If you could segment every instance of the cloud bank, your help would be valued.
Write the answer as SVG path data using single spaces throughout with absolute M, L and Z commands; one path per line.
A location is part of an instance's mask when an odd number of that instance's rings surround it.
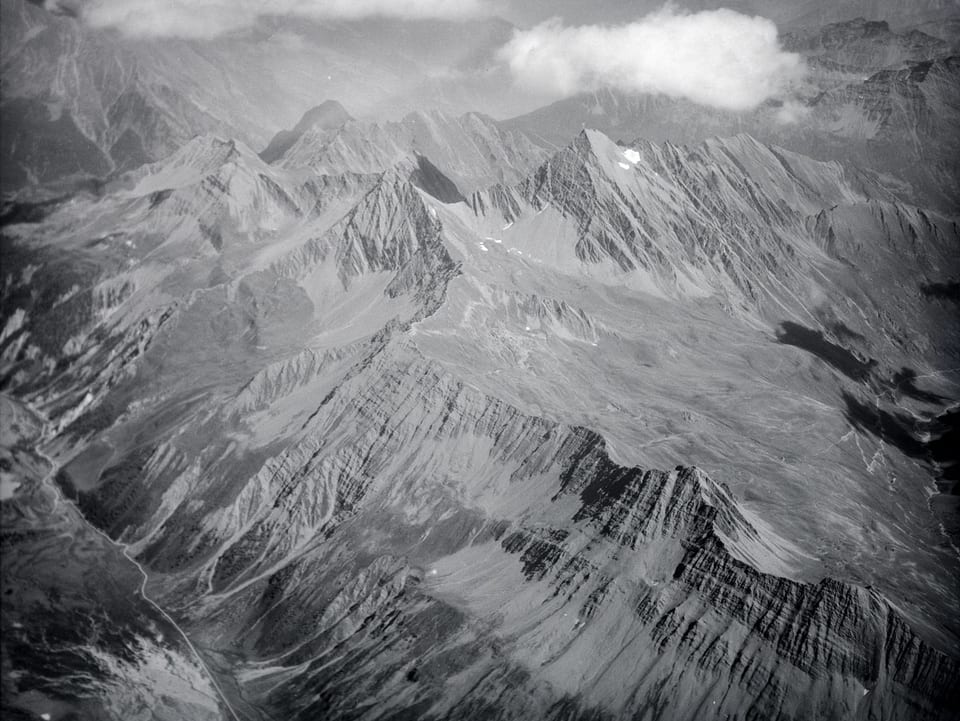
M 433 18 L 460 19 L 482 14 L 486 11 L 485 0 L 89 0 L 81 9 L 82 18 L 93 27 L 117 29 L 125 34 L 137 37 L 175 37 L 199 39 L 210 38 L 253 26 L 260 16 L 277 15 L 319 19 L 357 19 L 369 17 L 385 17 L 419 19 Z
M 623 26 L 597 26 L 566 27 L 557 19 L 547 21 L 528 31 L 518 31 L 500 53 L 500 58 L 508 64 L 517 82 L 529 90 L 559 97 L 610 86 L 628 92 L 659 93 L 726 110 L 743 111 L 781 93 L 789 83 L 802 77 L 804 70 L 800 55 L 781 50 L 774 22 L 760 17 L 752 17 L 724 9 L 685 14 L 666 8 Z

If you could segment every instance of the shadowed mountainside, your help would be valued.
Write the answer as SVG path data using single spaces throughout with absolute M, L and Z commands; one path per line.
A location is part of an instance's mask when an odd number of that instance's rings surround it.
M 949 373 L 959 349 L 951 301 L 924 290 L 955 277 L 957 239 L 954 218 L 905 203 L 870 175 L 737 136 L 688 147 L 639 141 L 624 146 L 591 131 L 525 170 L 497 162 L 504 181 L 463 196 L 450 157 L 411 144 L 390 163 L 354 164 L 365 148 L 349 121 L 338 130 L 309 129 L 272 165 L 238 141 L 198 137 L 166 159 L 121 175 L 96 195 L 13 214 L 4 231 L 3 384 L 50 418 L 52 436 L 43 448 L 61 467 L 56 481 L 90 522 L 124 543 L 149 572 L 147 591 L 185 627 L 243 717 L 610 718 L 949 718 L 958 703 L 950 681 L 957 674 L 955 599 L 958 558 L 926 500 L 937 462 L 922 432 L 888 423 L 895 416 L 935 417 L 957 394 Z M 308 137 L 331 134 L 339 148 L 308 173 L 294 161 Z M 441 120 L 426 115 L 389 131 L 402 134 Z

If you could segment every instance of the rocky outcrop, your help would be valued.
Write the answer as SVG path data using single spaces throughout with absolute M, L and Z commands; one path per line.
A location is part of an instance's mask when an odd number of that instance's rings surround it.
M 328 100 L 323 103 L 307 111 L 296 125 L 291 130 L 282 130 L 275 135 L 265 149 L 259 154 L 261 159 L 267 163 L 272 163 L 279 159 L 307 132 L 311 130 L 322 132 L 334 131 L 353 119 L 338 101 Z
M 625 715 L 647 712 L 685 719 L 743 716 L 783 719 L 825 717 L 944 718 L 956 704 L 949 682 L 957 663 L 917 638 L 878 593 L 833 580 L 807 583 L 762 571 L 763 555 L 776 556 L 776 540 L 755 529 L 729 491 L 694 467 L 666 472 L 621 466 L 610 460 L 602 439 L 594 433 L 533 418 L 471 389 L 400 348 L 386 349 L 319 407 L 302 442 L 267 462 L 229 507 L 196 519 L 228 544 L 207 543 L 209 583 L 186 586 L 195 599 L 184 611 L 210 643 L 232 643 L 275 667 L 253 674 L 250 689 L 263 688 L 265 706 L 293 718 L 343 713 L 364 694 L 379 712 L 506 718 L 538 708 L 550 719 L 565 713 Z M 172 550 L 190 516 L 181 510 L 144 553 L 156 570 L 185 553 Z M 530 700 L 489 693 L 506 678 Z M 390 541 L 391 555 L 366 552 L 373 538 Z M 267 692 L 276 673 L 285 683 Z M 451 671 L 471 682 L 450 683 Z
M 666 97 L 623 93 L 608 87 L 571 97 L 504 122 L 505 126 L 563 147 L 585 128 L 594 128 L 616 140 L 629 141 L 637 137 L 659 142 L 697 144 L 712 137 L 748 133 L 759 140 L 825 161 L 835 160 L 889 174 L 908 183 L 896 189 L 902 200 L 952 213 L 958 180 L 958 149 L 951 128 L 957 125 L 956 45 L 905 25 L 893 31 L 887 22 L 856 19 L 821 27 L 819 15 L 782 38 L 786 48 L 802 54 L 808 70 L 805 86 L 792 97 L 768 101 L 749 113 L 729 113 Z
M 492 119 L 474 112 L 455 118 L 435 111 L 412 113 L 399 122 L 378 124 L 358 122 L 347 123 L 337 130 L 317 129 L 307 131 L 288 149 L 278 164 L 287 168 L 307 168 L 325 174 L 380 172 L 404 160 L 416 160 L 417 156 L 426 157 L 465 194 L 489 185 L 516 182 L 546 157 L 546 151 L 519 132 L 504 130 Z
M 835 162 L 819 162 L 740 136 L 689 147 L 638 142 L 625 146 L 588 131 L 517 184 L 504 183 L 460 201 L 439 162 L 415 157 L 377 172 L 320 175 L 264 163 L 241 143 L 200 136 L 167 161 L 126 174 L 102 197 L 59 206 L 39 225 L 13 224 L 9 232 L 68 252 L 63 283 L 34 281 L 32 265 L 48 256 L 26 253 L 6 279 L 3 340 L 13 357 L 35 355 L 12 385 L 57 412 L 62 431 L 50 452 L 64 462 L 59 484 L 93 523 L 124 543 L 149 572 L 148 593 L 164 604 L 224 673 L 224 686 L 237 703 L 276 717 L 569 718 L 947 718 L 955 703 L 944 680 L 957 673 L 940 572 L 953 567 L 937 548 L 915 548 L 928 527 L 922 463 L 844 417 L 841 394 L 881 392 L 901 324 L 923 359 L 939 357 L 915 316 L 929 300 L 920 289 L 951 261 L 952 220 L 894 201 L 881 186 Z M 84 309 L 75 333 L 41 340 L 39 322 L 73 307 Z M 900 376 L 919 404 L 939 396 L 909 373 Z M 884 289 L 883 304 L 871 284 L 879 273 L 908 289 Z M 920 587 L 915 609 L 884 600 Z M 862 577 L 879 569 L 891 576 L 868 588 Z M 80 355 L 56 367 L 65 346 Z M 787 320 L 793 312 L 824 331 Z
M 785 34 L 784 43 L 786 48 L 803 54 L 807 60 L 835 72 L 859 73 L 872 71 L 879 67 L 899 66 L 905 63 L 930 60 L 951 55 L 951 44 L 918 30 L 895 32 L 885 20 L 856 19 L 832 24 L 820 28 Z
M 796 290 L 802 282 L 804 258 L 810 255 L 801 225 L 805 215 L 830 205 L 862 199 L 856 180 L 848 179 L 837 165 L 810 166 L 808 159 L 761 145 L 747 136 L 711 142 L 694 149 L 639 141 L 631 147 L 617 146 L 598 133 L 586 130 L 568 147 L 554 156 L 514 189 L 497 187 L 471 197 L 470 206 L 480 218 L 494 212 L 510 224 L 552 207 L 576 231 L 576 257 L 586 265 L 608 264 L 625 273 L 638 272 L 651 278 L 653 284 L 668 294 L 697 295 L 721 294 L 740 307 L 757 307 L 785 297 L 783 286 Z M 770 275 L 778 278 L 776 291 L 766 284 Z

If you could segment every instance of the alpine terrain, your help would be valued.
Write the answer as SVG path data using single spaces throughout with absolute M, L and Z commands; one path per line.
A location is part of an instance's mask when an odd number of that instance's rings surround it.
M 603 86 L 505 120 L 497 101 L 464 107 L 501 79 L 496 48 L 514 32 L 505 19 L 411 19 L 402 67 L 388 64 L 378 31 L 406 21 L 267 17 L 213 39 L 134 37 L 89 23 L 85 4 L 3 0 L 3 221 L 0 310 L 3 719 L 288 720 L 332 719 L 944 720 L 960 718 L 960 512 L 956 456 L 960 386 L 957 33 L 955 4 L 896 20 L 831 17 L 817 26 L 809 3 L 781 21 L 782 46 L 802 57 L 807 71 L 790 101 L 769 100 L 748 111 L 717 110 L 687 99 Z M 354 104 L 319 81 L 337 63 L 363 79 Z M 280 41 L 294 47 L 299 76 L 266 70 Z M 428 60 L 457 68 L 462 84 L 426 71 Z M 405 76 L 406 102 L 383 78 Z

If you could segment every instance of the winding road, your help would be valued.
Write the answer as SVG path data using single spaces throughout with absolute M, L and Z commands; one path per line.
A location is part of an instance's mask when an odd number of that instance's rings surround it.
M 89 522 L 72 502 L 64 496 L 54 480 L 60 468 L 59 464 L 41 449 L 43 444 L 52 438 L 50 426 L 44 416 L 31 407 L 31 412 L 42 421 L 44 429 L 37 443 L 36 454 L 50 465 L 50 470 L 41 481 L 41 486 L 49 488 L 53 494 L 55 510 L 62 502 L 71 506 L 80 518 L 84 525 L 104 539 L 110 544 L 119 549 L 125 558 L 136 567 L 141 576 L 142 580 L 137 592 L 146 603 L 153 608 L 176 629 L 198 661 L 201 667 L 206 673 L 220 701 L 233 721 L 242 721 L 230 703 L 216 679 L 215 675 L 199 651 L 194 645 L 187 634 L 167 612 L 147 595 L 146 590 L 149 579 L 148 574 L 139 562 L 129 554 L 129 550 L 127 546 L 114 540 L 106 533 Z

